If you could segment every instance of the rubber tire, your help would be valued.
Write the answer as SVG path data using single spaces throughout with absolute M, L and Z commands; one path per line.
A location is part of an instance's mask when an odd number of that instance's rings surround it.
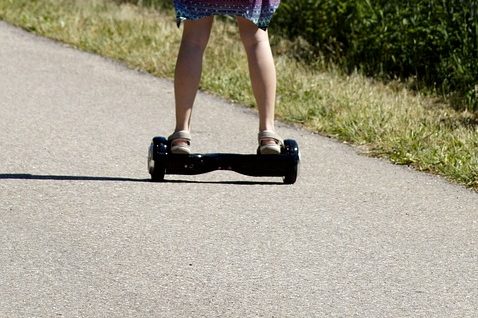
M 148 156 L 148 169 L 151 176 L 151 180 L 154 182 L 160 182 L 164 181 L 166 170 L 166 166 L 165 162 L 167 159 L 167 155 L 168 143 L 166 138 L 162 137 L 154 137 L 149 149 Z
M 283 154 L 290 157 L 293 163 L 290 167 L 287 173 L 283 178 L 284 184 L 294 184 L 296 181 L 298 176 L 300 159 L 300 152 L 298 144 L 295 140 L 288 139 L 284 141 L 284 145 Z

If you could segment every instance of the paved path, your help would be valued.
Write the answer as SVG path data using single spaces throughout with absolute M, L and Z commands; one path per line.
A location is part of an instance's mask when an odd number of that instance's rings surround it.
M 478 195 L 439 178 L 357 154 L 352 148 L 305 131 L 279 124 L 278 133 L 300 142 L 303 158 L 301 177 L 294 186 L 281 185 L 279 178 L 256 179 L 229 172 L 218 172 L 192 177 L 169 176 L 170 182 L 159 184 L 147 182 L 146 153 L 152 135 L 168 135 L 173 123 L 173 94 L 171 82 L 130 70 L 121 65 L 90 54 L 82 53 L 0 23 L 0 317 L 478 317 Z M 255 152 L 256 113 L 200 93 L 194 115 L 194 151 Z

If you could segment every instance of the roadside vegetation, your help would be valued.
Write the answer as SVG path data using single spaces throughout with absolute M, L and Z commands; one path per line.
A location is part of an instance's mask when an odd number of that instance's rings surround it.
M 388 80 L 383 82 L 365 77 L 360 70 L 345 72 L 339 62 L 335 63 L 324 55 L 319 60 L 310 41 L 291 35 L 292 41 L 276 35 L 272 37 L 278 74 L 277 115 L 281 120 L 301 125 L 313 131 L 356 145 L 361 152 L 375 156 L 389 158 L 393 163 L 409 165 L 419 170 L 440 174 L 453 181 L 478 190 L 478 117 L 470 103 L 461 107 L 452 106 L 452 101 L 431 90 L 410 89 L 410 81 Z M 0 0 L 0 19 L 21 27 L 29 31 L 64 42 L 81 49 L 103 55 L 123 62 L 133 68 L 140 69 L 161 77 L 172 78 L 181 32 L 176 26 L 173 12 L 166 6 L 148 6 L 104 0 Z M 201 89 L 251 107 L 254 103 L 248 77 L 246 60 L 232 19 L 217 19 L 206 55 Z
M 453 0 L 449 1 L 437 0 L 418 0 L 412 1 L 390 0 L 288 0 L 282 2 L 271 26 L 272 33 L 281 35 L 291 39 L 302 39 L 301 45 L 294 50 L 295 55 L 309 64 L 313 64 L 317 61 L 331 63 L 348 73 L 358 70 L 363 74 L 385 80 L 406 79 L 409 88 L 433 91 L 443 97 L 456 108 L 478 111 L 478 4 L 472 1 Z M 172 9 L 172 0 L 113 0 L 118 3 L 129 3 L 162 9 Z
M 427 89 L 432 90 L 446 98 L 458 109 L 478 110 L 478 3 L 474 1 L 452 0 L 405 0 L 284 0 L 274 25 L 280 33 L 292 38 L 302 37 L 311 44 L 315 55 L 320 55 L 348 72 L 358 69 L 363 73 L 384 79 L 413 79 L 409 83 L 415 89 Z

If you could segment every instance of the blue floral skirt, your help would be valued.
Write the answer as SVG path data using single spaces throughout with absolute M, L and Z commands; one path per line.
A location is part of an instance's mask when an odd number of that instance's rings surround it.
M 273 15 L 280 4 L 280 0 L 174 0 L 177 22 L 179 27 L 182 20 L 194 20 L 213 15 L 218 15 L 241 16 L 253 22 L 261 29 L 267 29 Z

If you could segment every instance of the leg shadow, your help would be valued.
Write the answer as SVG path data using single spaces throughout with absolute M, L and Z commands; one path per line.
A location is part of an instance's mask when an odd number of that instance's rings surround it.
M 140 179 L 117 177 L 112 177 L 90 176 L 79 176 L 57 175 L 45 175 L 23 174 L 0 174 L 0 179 L 8 179 L 31 180 L 55 180 L 64 181 L 68 180 L 79 181 L 113 181 L 136 182 L 147 182 L 151 180 L 147 179 Z

